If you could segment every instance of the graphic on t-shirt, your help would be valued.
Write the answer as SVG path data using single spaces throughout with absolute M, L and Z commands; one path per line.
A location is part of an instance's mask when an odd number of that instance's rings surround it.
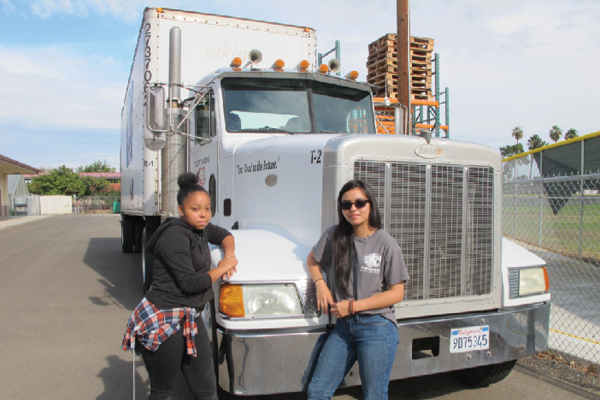
M 380 270 L 381 261 L 382 257 L 379 253 L 372 253 L 364 256 L 364 261 L 363 259 L 365 265 L 361 266 L 360 272 L 378 274 Z

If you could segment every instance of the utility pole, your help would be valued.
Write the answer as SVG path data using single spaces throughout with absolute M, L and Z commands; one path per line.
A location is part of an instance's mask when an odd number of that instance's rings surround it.
M 410 114 L 411 112 L 410 97 L 410 27 L 409 0 L 397 0 L 397 37 L 398 79 L 397 84 L 398 104 L 404 115 L 402 134 L 411 134 L 409 129 L 410 125 Z

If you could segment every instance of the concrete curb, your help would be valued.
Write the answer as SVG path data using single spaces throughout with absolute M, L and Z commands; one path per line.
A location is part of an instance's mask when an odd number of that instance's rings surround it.
M 50 217 L 54 215 L 41 215 L 39 216 L 27 216 L 10 218 L 5 220 L 0 220 L 0 230 L 23 224 Z

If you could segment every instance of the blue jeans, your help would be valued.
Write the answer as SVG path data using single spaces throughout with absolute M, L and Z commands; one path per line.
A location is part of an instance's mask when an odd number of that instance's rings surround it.
M 388 391 L 389 379 L 399 340 L 397 325 L 380 315 L 354 315 L 338 320 L 331 334 L 327 339 L 319 356 L 318 362 L 308 388 L 308 400 L 314 400 L 331 399 L 335 391 L 344 377 L 358 360 L 364 400 L 380 400 L 388 398 Z

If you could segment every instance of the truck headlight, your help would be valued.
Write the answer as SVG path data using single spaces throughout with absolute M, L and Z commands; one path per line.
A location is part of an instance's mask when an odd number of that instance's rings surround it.
M 303 307 L 295 284 L 247 284 L 241 285 L 225 284 L 220 287 L 219 310 L 221 313 L 230 317 L 241 318 L 280 317 L 299 316 L 303 316 Z
M 549 291 L 549 280 L 546 268 L 544 267 L 534 267 L 532 268 L 517 268 L 509 270 L 510 298 L 515 298 L 532 295 L 545 293 Z

